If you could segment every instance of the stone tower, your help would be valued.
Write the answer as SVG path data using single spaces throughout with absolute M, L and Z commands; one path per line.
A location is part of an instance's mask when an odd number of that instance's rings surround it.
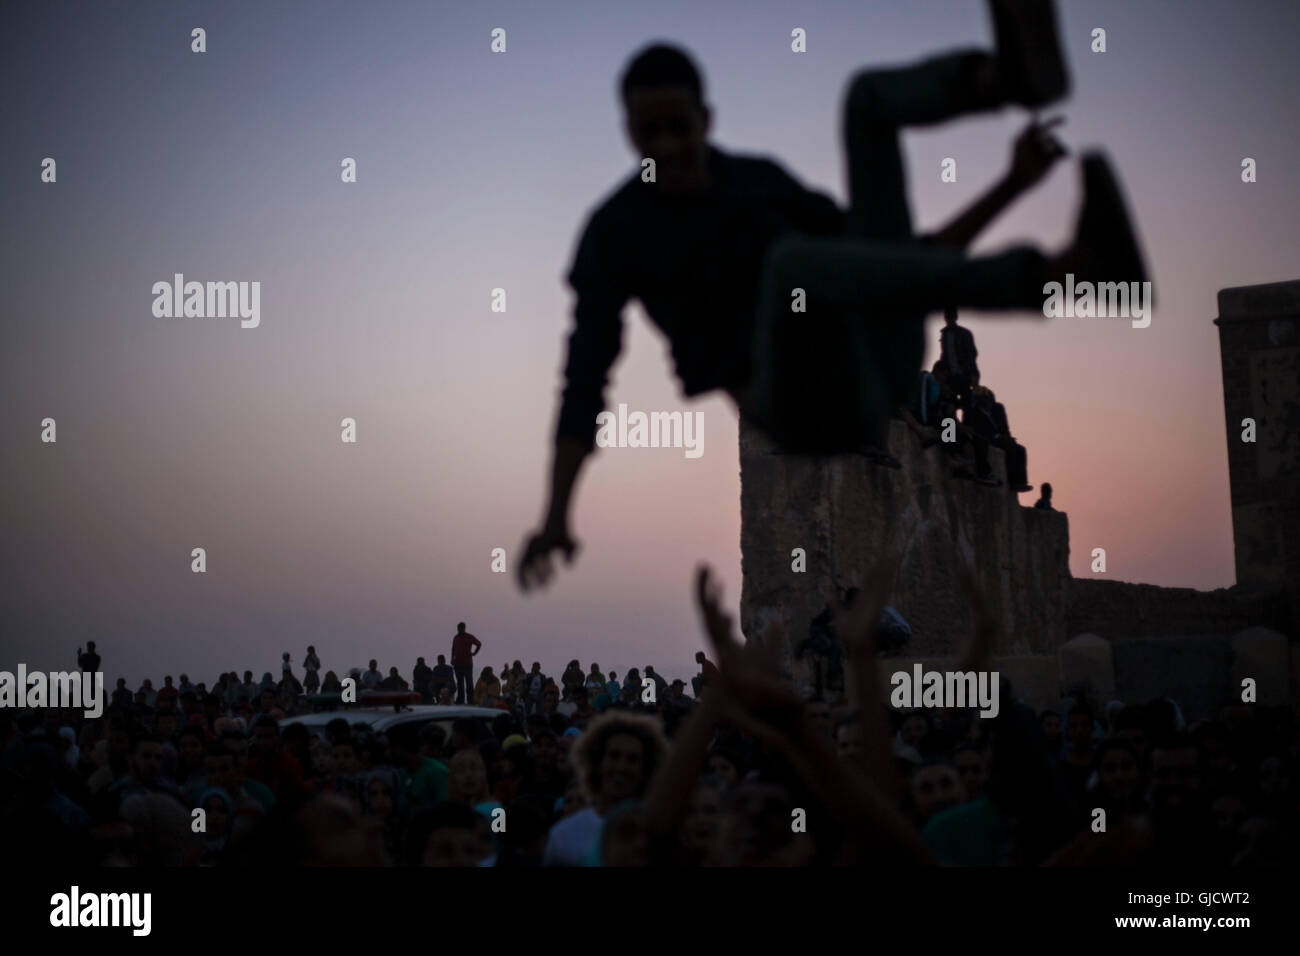
M 1214 320 L 1219 330 L 1237 582 L 1241 588 L 1255 593 L 1286 592 L 1293 622 L 1300 621 L 1300 321 L 1300 280 L 1230 288 L 1218 292 L 1219 317 Z M 1243 441 L 1244 418 L 1255 422 L 1255 442 Z

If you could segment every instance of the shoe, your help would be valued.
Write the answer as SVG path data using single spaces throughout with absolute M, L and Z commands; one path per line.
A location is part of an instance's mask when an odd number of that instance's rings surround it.
M 1061 49 L 1054 0 L 989 0 L 996 40 L 998 61 L 1007 100 L 1032 109 L 1038 108 L 1061 98 L 1068 93 L 1070 82 Z
M 1084 199 L 1076 231 L 1075 250 L 1085 264 L 1075 281 L 1087 280 L 1096 283 L 1136 282 L 1141 283 L 1148 281 L 1144 260 L 1122 191 L 1106 156 L 1094 150 L 1084 155 L 1082 165 Z M 1154 308 L 1154 291 L 1147 308 Z

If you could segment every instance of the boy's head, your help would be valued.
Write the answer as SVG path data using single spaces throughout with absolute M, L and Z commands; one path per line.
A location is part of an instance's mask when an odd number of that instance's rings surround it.
M 620 92 L 625 111 L 625 128 L 630 141 L 640 158 L 654 158 L 656 183 L 663 192 L 680 194 L 699 191 L 708 185 L 708 134 L 711 124 L 711 112 L 703 97 L 703 85 L 700 73 L 688 55 L 679 48 L 665 44 L 653 44 L 636 54 L 625 69 L 620 84 Z

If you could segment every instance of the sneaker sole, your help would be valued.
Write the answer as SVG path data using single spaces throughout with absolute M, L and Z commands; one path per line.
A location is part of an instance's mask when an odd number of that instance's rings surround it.
M 1083 158 L 1084 211 L 1080 231 L 1099 239 L 1098 245 L 1100 264 L 1096 270 L 1099 275 L 1087 277 L 1097 282 L 1149 282 L 1144 258 L 1123 192 L 1106 156 L 1099 152 L 1089 152 Z M 1148 305 L 1155 308 L 1154 287 Z
M 1070 82 L 1060 45 L 1058 22 L 1053 0 L 988 0 L 993 20 L 999 59 L 1008 69 L 1009 96 L 1012 101 L 1031 109 L 1041 107 L 1064 97 L 1069 92 Z

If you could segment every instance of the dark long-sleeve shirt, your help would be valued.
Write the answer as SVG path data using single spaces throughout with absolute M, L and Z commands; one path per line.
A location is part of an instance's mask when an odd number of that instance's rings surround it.
M 631 298 L 639 299 L 653 322 L 666 335 L 685 396 L 743 384 L 749 377 L 752 330 L 763 258 L 772 240 L 791 231 L 823 236 L 843 233 L 843 213 L 830 197 L 805 188 L 773 161 L 764 158 L 732 155 L 710 146 L 711 186 L 704 195 L 685 197 L 667 196 L 635 173 L 589 215 L 567 279 L 577 294 L 556 437 L 573 437 L 592 448 L 610 369 L 622 349 L 622 309 Z

